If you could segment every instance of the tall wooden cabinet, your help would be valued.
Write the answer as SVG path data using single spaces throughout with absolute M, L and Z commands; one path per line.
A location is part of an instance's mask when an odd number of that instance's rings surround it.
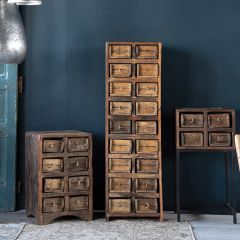
M 161 145 L 161 56 L 162 44 L 158 42 L 108 42 L 106 45 L 106 150 L 106 219 L 117 217 L 157 217 L 163 222 L 162 170 Z

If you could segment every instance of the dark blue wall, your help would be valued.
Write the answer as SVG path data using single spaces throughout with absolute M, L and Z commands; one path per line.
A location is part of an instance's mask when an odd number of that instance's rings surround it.
M 240 109 L 239 89 L 240 85 L 240 31 L 239 27 L 240 19 L 240 0 L 204 0 L 200 1 L 184 0 L 120 0 L 45 0 L 43 5 L 38 7 L 24 7 L 24 16 L 29 48 L 24 67 L 25 83 L 25 92 L 21 99 L 19 146 L 23 146 L 23 132 L 30 130 L 44 130 L 77 129 L 92 132 L 94 136 L 94 185 L 95 209 L 104 209 L 104 105 L 105 98 L 104 53 L 105 41 L 162 41 L 164 45 L 163 52 L 163 74 L 162 78 L 163 92 L 163 149 L 164 203 L 165 209 L 173 209 L 174 177 L 174 118 L 173 111 L 175 107 L 228 107 Z M 208 200 L 214 203 L 224 202 L 224 163 L 222 155 L 206 154 L 192 154 L 187 156 L 182 169 L 184 188 L 183 200 L 188 205 Z M 23 182 L 23 150 L 19 148 L 19 177 Z M 23 207 L 23 194 L 19 198 L 19 207 Z

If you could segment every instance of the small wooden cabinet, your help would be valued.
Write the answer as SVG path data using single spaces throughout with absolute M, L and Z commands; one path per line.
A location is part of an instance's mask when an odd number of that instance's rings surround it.
M 58 217 L 67 216 L 76 216 L 84 220 L 92 220 L 93 216 L 92 159 L 92 134 L 76 131 L 62 131 L 60 132 L 26 132 L 26 208 L 27 216 L 35 216 L 38 224 L 48 224 Z

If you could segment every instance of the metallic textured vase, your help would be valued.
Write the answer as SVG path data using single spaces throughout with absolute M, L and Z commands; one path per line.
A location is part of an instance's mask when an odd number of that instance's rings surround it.
M 17 64 L 21 63 L 24 59 L 26 54 L 26 48 L 27 50 L 26 41 L 24 27 L 22 21 L 17 5 L 13 4 L 7 3 L 7 0 L 0 0 L 0 63 Z
M 18 5 L 40 5 L 42 4 L 42 0 L 8 0 L 8 3 L 16 3 Z

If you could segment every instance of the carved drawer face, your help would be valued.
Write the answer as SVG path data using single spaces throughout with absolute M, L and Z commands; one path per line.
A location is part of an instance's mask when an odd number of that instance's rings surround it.
M 62 139 L 44 139 L 43 142 L 43 152 L 46 153 L 56 153 L 63 152 L 64 148 L 64 143 Z
M 204 125 L 203 114 L 196 113 L 190 114 L 192 113 L 182 113 L 181 116 L 181 127 L 204 127 Z
M 159 171 L 159 161 L 155 159 L 137 159 L 137 172 L 140 173 L 158 173 Z
M 124 192 L 126 193 L 131 192 L 131 179 L 127 178 L 111 178 L 109 179 L 110 183 L 110 192 Z
M 88 169 L 89 164 L 88 157 L 83 156 L 79 157 L 81 156 L 77 157 L 68 158 L 68 160 L 69 164 L 68 169 L 69 172 L 80 171 L 87 171 Z
M 110 199 L 109 202 L 109 211 L 112 213 L 130 213 L 131 211 L 131 200 L 129 199 Z
M 44 180 L 44 192 L 48 193 L 53 192 L 63 192 L 64 190 L 64 182 L 63 178 L 47 178 L 45 179 Z
M 230 147 L 232 143 L 231 133 L 209 133 L 209 146 L 216 147 Z
M 136 147 L 137 153 L 144 154 L 158 154 L 159 150 L 159 141 L 157 140 L 136 140 Z
M 157 191 L 158 184 L 157 183 L 157 179 L 150 179 L 138 178 L 140 179 L 136 179 L 136 192 L 152 192 L 156 193 Z
M 109 171 L 112 172 L 127 172 L 127 173 L 131 172 L 131 159 L 125 159 L 121 158 L 123 159 L 117 158 L 113 158 L 109 159 Z
M 208 124 L 209 128 L 230 128 L 231 126 L 230 118 L 230 114 L 228 113 L 223 113 L 217 114 L 213 113 L 215 114 L 209 114 L 208 117 Z
M 132 75 L 132 65 L 130 64 L 110 64 L 110 77 L 115 78 L 130 78 Z
M 158 77 L 159 75 L 159 65 L 157 64 L 147 64 L 143 63 L 145 64 L 137 64 L 137 77 Z
M 71 152 L 79 152 L 88 151 L 89 149 L 89 139 L 86 137 L 82 137 L 78 138 L 69 138 L 68 143 L 68 151 Z
M 131 83 L 127 83 L 113 82 L 115 83 L 110 83 L 110 96 L 131 96 L 132 92 L 132 87 Z
M 185 147 L 202 147 L 204 144 L 203 137 L 203 133 L 201 132 L 181 132 L 181 145 Z
M 69 197 L 69 209 L 74 211 L 75 210 L 85 210 L 89 208 L 89 203 L 88 196 L 71 196 L 73 197 Z
M 110 133 L 113 134 L 118 134 L 122 133 L 129 134 L 131 133 L 131 121 L 125 120 L 127 121 L 110 120 Z
M 136 134 L 144 135 L 145 134 L 157 134 L 157 122 L 155 121 L 136 121 Z
M 137 96 L 148 97 L 157 97 L 158 95 L 158 84 L 156 83 L 137 83 L 136 88 L 136 94 Z
M 110 153 L 131 153 L 132 151 L 132 141 L 130 140 L 115 140 L 111 139 L 110 142 Z
M 158 211 L 158 203 L 157 199 L 148 198 L 146 199 L 135 199 L 135 208 L 137 213 L 157 213 Z
M 74 191 L 85 191 L 89 189 L 89 183 L 90 185 L 89 178 L 88 176 L 87 176 L 80 176 L 76 177 L 69 177 L 69 191 L 73 192 Z
M 157 115 L 158 113 L 158 103 L 156 102 L 136 102 L 136 115 Z
M 132 111 L 132 103 L 130 102 L 110 102 L 110 114 L 113 115 L 131 115 Z
M 43 212 L 47 213 L 48 212 L 62 212 L 64 209 L 64 198 L 62 197 L 57 197 L 53 198 L 44 198 L 43 201 Z
M 136 58 L 158 58 L 158 46 L 154 45 L 137 45 L 136 48 Z
M 43 172 L 45 173 L 62 172 L 63 170 L 63 159 L 59 158 L 55 158 L 57 159 L 43 159 Z
M 132 57 L 132 50 L 131 45 L 110 45 L 109 48 L 109 54 L 110 58 L 121 58 L 128 59 Z

